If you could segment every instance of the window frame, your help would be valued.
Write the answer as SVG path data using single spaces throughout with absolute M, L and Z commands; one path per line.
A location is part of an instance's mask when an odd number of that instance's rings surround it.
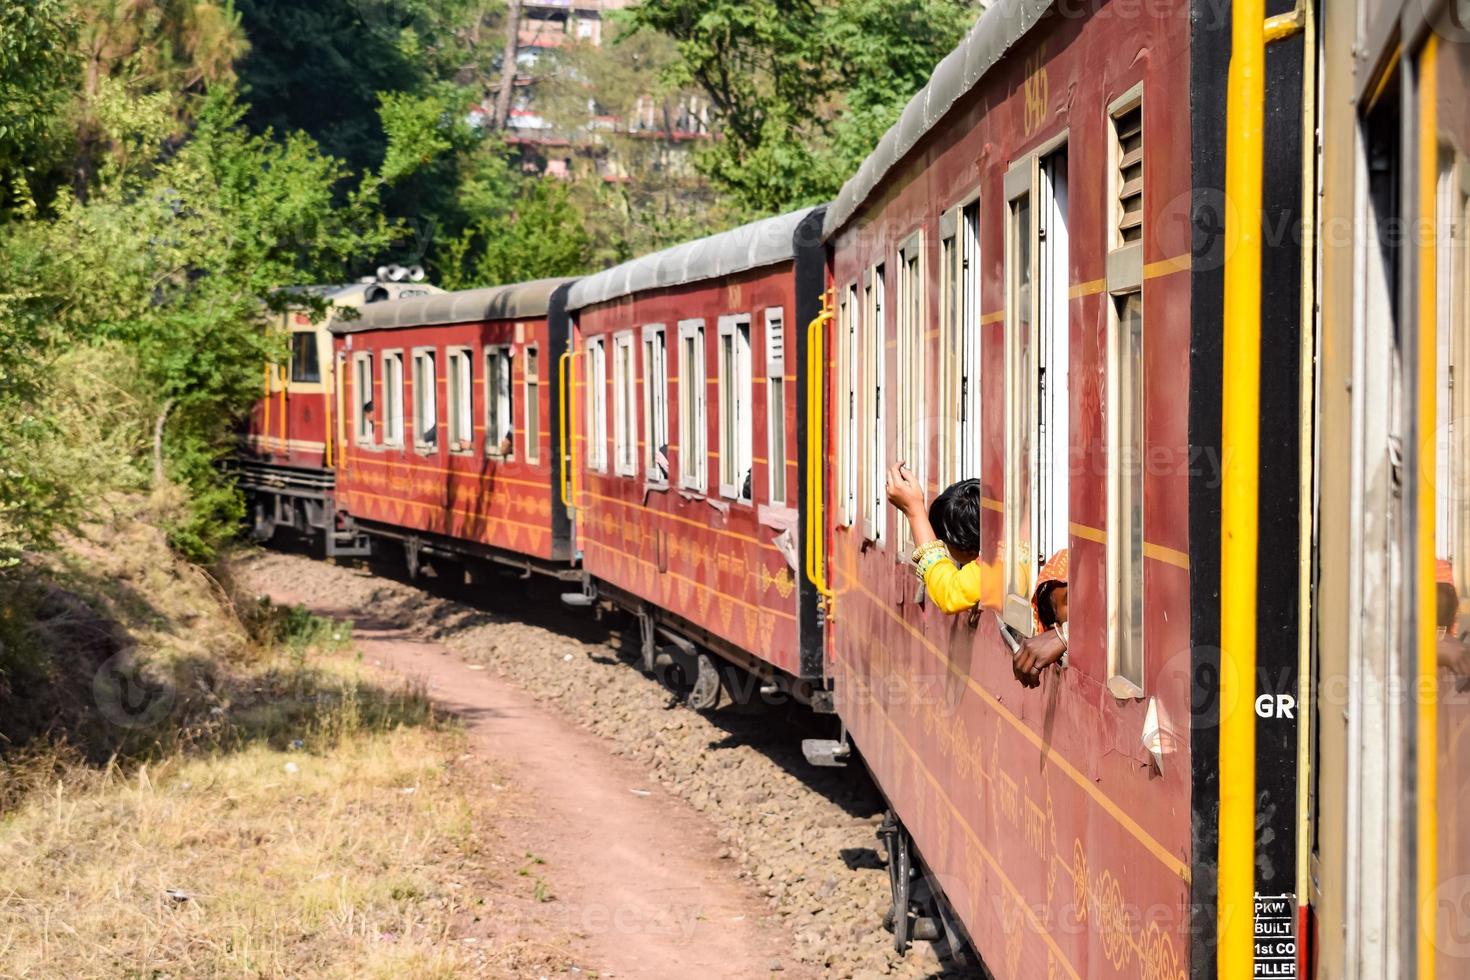
M 485 435 L 484 453 L 487 457 L 504 461 L 513 461 L 515 457 L 516 438 L 515 413 L 515 350 L 513 344 L 488 344 L 482 350 L 484 410 L 482 417 L 482 425 Z M 503 406 L 501 394 L 492 390 L 492 373 L 490 366 L 493 359 L 498 363 L 495 374 L 504 373 Z M 505 423 L 511 435 L 511 452 L 502 454 L 499 447 L 504 435 L 496 435 L 503 425 L 491 423 Z M 500 408 L 504 408 L 504 419 L 499 418 Z M 492 420 L 491 416 L 492 410 L 496 410 L 497 418 Z
M 645 484 L 662 489 L 669 487 L 669 384 L 667 331 L 664 323 L 644 325 L 641 332 L 643 407 L 644 416 L 642 426 Z M 657 462 L 660 446 L 664 449 L 664 465 Z M 656 476 L 662 470 L 663 477 Z
M 1005 176 L 1005 423 L 1003 552 L 1003 621 L 1022 636 L 1034 633 L 1030 595 L 1041 564 L 1060 548 L 1070 546 L 1069 502 L 1070 486 L 1070 159 L 1066 130 L 1014 163 Z M 1029 212 L 1024 271 L 1018 231 L 1019 203 L 1024 199 Z M 1043 363 L 1066 365 L 1065 375 L 1043 380 Z M 1058 196 L 1062 234 L 1048 225 Z M 1060 157 L 1062 181 L 1053 183 L 1048 173 Z M 1021 271 L 1027 274 L 1027 292 L 1021 296 Z M 1063 463 L 1059 477 L 1057 466 L 1058 439 Z M 1016 323 L 1024 305 L 1024 330 Z M 1060 237 L 1063 249 L 1059 260 L 1056 253 Z M 1060 397 L 1062 412 L 1054 412 Z
M 895 294 L 896 376 L 896 432 L 894 460 L 903 459 L 921 487 L 925 486 L 928 469 L 924 422 L 927 412 L 928 393 L 924 381 L 925 360 L 924 269 L 922 230 L 917 230 L 902 242 L 897 251 L 897 278 Z M 913 548 L 913 535 L 908 521 L 898 521 L 899 543 L 894 555 L 897 560 L 906 561 Z
M 378 398 L 373 351 L 369 350 L 353 351 L 352 364 L 353 404 L 353 429 L 354 443 L 360 447 L 367 448 L 376 446 L 377 430 L 375 417 Z M 367 398 L 362 397 L 365 386 Z
M 681 488 L 702 495 L 708 493 L 708 430 L 705 322 L 701 317 L 679 321 L 679 440 L 679 484 Z M 693 363 L 689 363 L 686 352 L 693 350 Z M 686 342 L 691 338 L 696 342 L 691 346 Z
M 786 379 L 785 356 L 785 307 L 766 307 L 763 312 L 766 391 L 766 435 L 768 504 L 775 506 L 786 506 L 789 502 L 790 488 L 786 470 L 786 455 L 788 444 L 786 428 L 786 415 L 789 407 L 785 389 Z
M 586 426 L 586 466 L 591 472 L 608 473 L 607 440 L 607 401 L 608 383 L 606 349 L 606 336 L 600 335 L 587 338 L 585 345 L 587 374 L 585 410 Z
M 412 444 L 415 451 L 424 455 L 437 453 L 440 437 L 441 422 L 438 410 L 438 365 L 437 348 L 430 346 L 412 348 L 410 361 L 412 373 Z M 420 365 L 426 362 L 431 366 L 432 383 L 429 387 L 429 399 L 423 399 L 423 386 L 419 383 Z M 432 426 L 422 425 L 422 410 L 427 405 L 432 416 Z M 432 432 L 432 439 L 424 438 L 426 428 Z
M 978 192 L 973 193 L 941 214 L 940 271 L 939 387 L 942 410 L 938 417 L 942 429 L 938 450 L 938 480 L 941 490 L 964 479 L 981 478 L 983 447 L 983 401 L 981 397 L 982 345 L 980 302 L 980 213 Z
M 525 454 L 525 461 L 532 464 L 539 463 L 542 414 L 540 400 L 541 379 L 540 370 L 540 344 L 528 343 L 522 346 L 522 385 L 524 396 L 522 412 L 523 424 L 520 430 Z M 515 383 L 513 374 L 511 384 Z
M 1108 628 L 1106 644 L 1108 688 L 1120 700 L 1146 696 L 1147 649 L 1144 528 L 1148 511 L 1144 461 L 1147 457 L 1147 380 L 1143 355 L 1148 339 L 1148 320 L 1143 283 L 1143 249 L 1150 232 L 1145 210 L 1139 241 L 1124 242 L 1117 226 L 1121 212 L 1118 196 L 1122 148 L 1116 134 L 1119 117 L 1137 108 L 1142 119 L 1143 89 L 1141 82 L 1108 105 L 1110 227 L 1106 274 L 1108 296 L 1107 381 L 1105 409 L 1107 450 L 1107 529 L 1105 555 L 1108 584 L 1105 590 Z M 1134 296 L 1138 304 L 1138 352 L 1135 360 L 1131 336 L 1124 336 L 1124 310 Z M 1144 141 L 1143 167 L 1149 163 Z M 1125 413 L 1125 404 L 1134 409 Z
M 633 330 L 629 329 L 613 334 L 613 351 L 612 382 L 613 386 L 612 417 L 614 450 L 613 469 L 618 476 L 635 477 L 638 471 L 638 410 L 637 383 L 638 375 Z M 625 352 L 626 360 L 621 357 Z
M 721 315 L 717 321 L 717 372 L 720 496 L 738 503 L 750 504 L 754 496 L 753 461 L 753 393 L 750 313 Z M 747 475 L 751 484 L 751 493 L 748 497 L 743 492 Z M 730 353 L 726 355 L 726 338 L 729 338 Z
M 886 309 L 887 305 L 886 260 L 872 265 L 867 274 L 864 295 L 864 340 L 866 368 L 863 372 L 866 410 L 861 414 L 865 426 L 864 455 L 865 470 L 861 484 L 864 539 L 881 545 L 887 538 L 887 509 L 885 505 L 885 468 L 887 379 L 886 360 Z
M 840 526 L 853 527 L 857 521 L 858 507 L 859 439 L 860 399 L 862 388 L 858 370 L 861 339 L 858 284 L 854 279 L 845 285 L 839 304 L 839 394 L 843 403 L 837 424 L 839 429 L 837 470 L 838 488 L 838 522 Z
M 473 347 L 466 345 L 447 346 L 445 350 L 446 373 L 445 378 L 448 439 L 447 444 L 448 450 L 454 454 L 469 454 L 474 451 L 476 427 L 474 417 L 474 358 Z M 461 420 L 468 429 L 468 439 L 461 439 L 458 430 Z M 456 366 L 462 364 L 467 371 L 467 377 L 461 378 Z
M 316 328 L 294 329 L 290 330 L 290 345 L 287 369 L 288 384 L 295 390 L 310 390 L 324 385 L 320 331 Z M 316 373 L 316 377 L 298 377 L 298 359 L 297 340 L 304 337 L 309 339 L 312 365 Z
M 394 348 L 382 351 L 380 370 L 382 382 L 383 422 L 382 447 L 401 449 L 405 448 L 407 413 L 407 366 L 404 348 Z M 390 375 L 390 366 L 396 366 L 396 385 Z

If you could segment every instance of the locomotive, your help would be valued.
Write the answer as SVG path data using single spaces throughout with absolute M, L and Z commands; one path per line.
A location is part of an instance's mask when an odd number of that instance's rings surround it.
M 312 342 L 326 381 L 273 366 L 250 424 L 242 480 L 261 537 L 281 524 L 321 536 L 328 555 L 401 547 L 411 571 L 438 557 L 562 581 L 567 604 L 620 610 L 638 623 L 644 666 L 677 665 L 698 708 L 781 694 L 837 721 L 837 736 L 803 745 L 814 764 L 862 763 L 886 798 L 894 943 L 928 938 L 1004 977 L 1462 976 L 1470 851 L 1458 838 L 1470 805 L 1460 611 L 1470 597 L 1461 362 L 1470 348 L 1465 229 L 1470 212 L 1470 29 L 1460 5 L 1403 0 L 1177 2 L 998 0 L 948 56 L 835 200 L 687 243 L 584 277 L 367 301 L 349 286 Z M 931 496 L 960 479 L 979 481 L 981 601 L 966 615 L 937 610 L 913 575 L 911 529 L 885 500 L 884 473 L 902 459 Z M 1042 564 L 1067 550 L 1069 658 L 1031 690 L 1014 682 L 1010 652 L 1037 628 L 1030 601 Z

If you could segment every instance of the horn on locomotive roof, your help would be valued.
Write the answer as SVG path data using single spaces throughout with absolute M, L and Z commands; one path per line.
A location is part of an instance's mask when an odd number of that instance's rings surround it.
M 414 265 L 408 268 L 407 272 L 409 280 L 416 283 L 424 281 L 426 277 L 426 273 L 423 267 L 419 265 Z

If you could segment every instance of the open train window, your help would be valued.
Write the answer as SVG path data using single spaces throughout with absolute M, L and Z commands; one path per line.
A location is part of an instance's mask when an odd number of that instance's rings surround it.
M 749 501 L 752 495 L 753 415 L 751 408 L 751 388 L 750 317 L 743 316 L 722 316 L 718 322 L 718 361 L 720 494 L 729 499 Z
M 317 337 L 315 331 L 297 331 L 292 334 L 290 370 L 292 383 L 319 383 L 321 379 L 318 351 Z
M 786 404 L 784 358 L 784 311 L 780 308 L 770 308 L 765 311 L 765 342 L 767 405 L 767 465 L 769 477 L 769 504 L 785 504 L 787 496 L 786 451 Z
M 862 419 L 868 427 L 865 442 L 865 457 L 866 469 L 863 491 L 864 534 L 867 539 L 879 542 L 884 541 L 887 515 L 885 507 L 886 418 L 885 267 L 881 263 L 873 268 L 865 289 L 864 329 L 865 349 L 863 353 L 866 401 Z
M 541 403 L 540 398 L 539 350 L 534 344 L 524 348 L 523 381 L 525 388 L 525 409 L 524 454 L 527 462 L 535 463 L 539 460 Z
M 900 247 L 898 255 L 898 275 L 896 297 L 897 355 L 896 404 L 897 426 L 894 461 L 903 459 L 920 484 L 924 486 L 927 469 L 925 433 L 926 395 L 924 372 L 924 327 L 921 252 L 920 237 L 917 233 Z M 899 522 L 901 538 L 897 557 L 905 561 L 913 546 L 913 537 L 907 521 Z
M 669 479 L 668 413 L 668 397 L 669 383 L 665 327 L 661 324 L 643 327 L 643 429 L 645 474 L 648 482 L 666 486 Z
M 838 520 L 842 526 L 852 526 L 856 519 L 858 460 L 858 408 L 860 396 L 860 383 L 858 379 L 859 347 L 857 285 L 849 283 L 839 304 L 838 358 L 839 368 L 837 424 L 839 429 L 837 474 L 838 480 Z
M 472 449 L 474 440 L 473 413 L 473 379 L 472 354 L 469 348 L 452 348 L 447 351 L 447 400 L 449 449 L 453 452 L 465 452 Z
M 622 476 L 635 476 L 637 471 L 636 396 L 636 368 L 634 362 L 634 348 L 632 331 L 617 334 L 613 339 L 613 398 L 614 464 L 615 472 Z
M 1143 264 L 1143 196 L 1144 142 L 1140 86 L 1108 106 L 1112 128 L 1110 184 L 1115 205 L 1113 234 L 1107 260 L 1107 286 L 1112 308 L 1109 312 L 1107 391 L 1105 414 L 1108 445 L 1108 520 L 1106 552 L 1109 689 L 1118 697 L 1136 697 L 1144 695 L 1144 461 L 1146 457 L 1145 408 Z
M 383 442 L 384 446 L 403 447 L 403 432 L 405 399 L 404 384 L 404 364 L 402 351 L 384 352 L 382 389 L 383 407 Z
M 588 339 L 586 356 L 587 376 L 586 396 L 587 400 L 587 464 L 589 469 L 602 472 L 607 471 L 607 375 L 605 342 L 603 337 Z
M 1026 635 L 1032 632 L 1030 593 L 1036 569 L 1056 551 L 1068 545 L 1069 428 L 1068 343 L 1069 244 L 1067 222 L 1067 159 L 1065 147 L 1038 157 L 1029 157 L 1008 172 L 1005 179 L 1007 206 L 1006 251 L 1006 345 L 1005 622 Z
M 512 458 L 514 454 L 514 419 L 513 415 L 512 350 L 506 346 L 490 346 L 485 349 L 485 450 L 487 455 L 504 459 Z
M 374 425 L 373 414 L 375 409 L 374 388 L 373 357 L 370 352 L 359 351 L 353 355 L 353 425 L 355 440 L 359 445 L 370 446 L 374 443 Z
M 679 321 L 680 352 L 679 375 L 679 435 L 680 487 L 705 494 L 708 485 L 707 438 L 705 346 L 704 321 L 696 320 Z
M 436 357 L 433 349 L 420 349 L 413 352 L 412 369 L 413 419 L 414 447 L 421 452 L 433 451 L 437 446 L 438 437 Z
M 978 201 L 951 210 L 941 217 L 940 329 L 941 333 L 940 413 L 939 481 L 942 489 L 959 480 L 980 477 L 980 346 Z
M 1467 197 L 1462 188 L 1470 185 L 1470 160 L 1457 160 L 1453 151 L 1442 151 L 1435 194 L 1435 319 L 1436 323 L 1435 382 L 1435 557 L 1442 572 L 1436 583 L 1439 601 L 1438 630 L 1464 632 L 1467 618 L 1461 610 L 1470 587 L 1470 515 L 1466 513 L 1466 488 L 1470 486 L 1470 459 L 1466 455 L 1465 423 L 1470 416 L 1470 385 L 1466 385 L 1466 366 L 1470 361 L 1470 305 L 1466 278 Z

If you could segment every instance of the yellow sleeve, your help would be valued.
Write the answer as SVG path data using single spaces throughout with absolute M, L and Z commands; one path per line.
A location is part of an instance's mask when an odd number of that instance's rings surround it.
M 925 573 L 924 580 L 928 596 L 944 613 L 953 614 L 966 611 L 978 605 L 998 606 L 1000 562 L 981 564 L 978 560 L 968 563 L 962 568 L 946 557 L 933 564 Z

